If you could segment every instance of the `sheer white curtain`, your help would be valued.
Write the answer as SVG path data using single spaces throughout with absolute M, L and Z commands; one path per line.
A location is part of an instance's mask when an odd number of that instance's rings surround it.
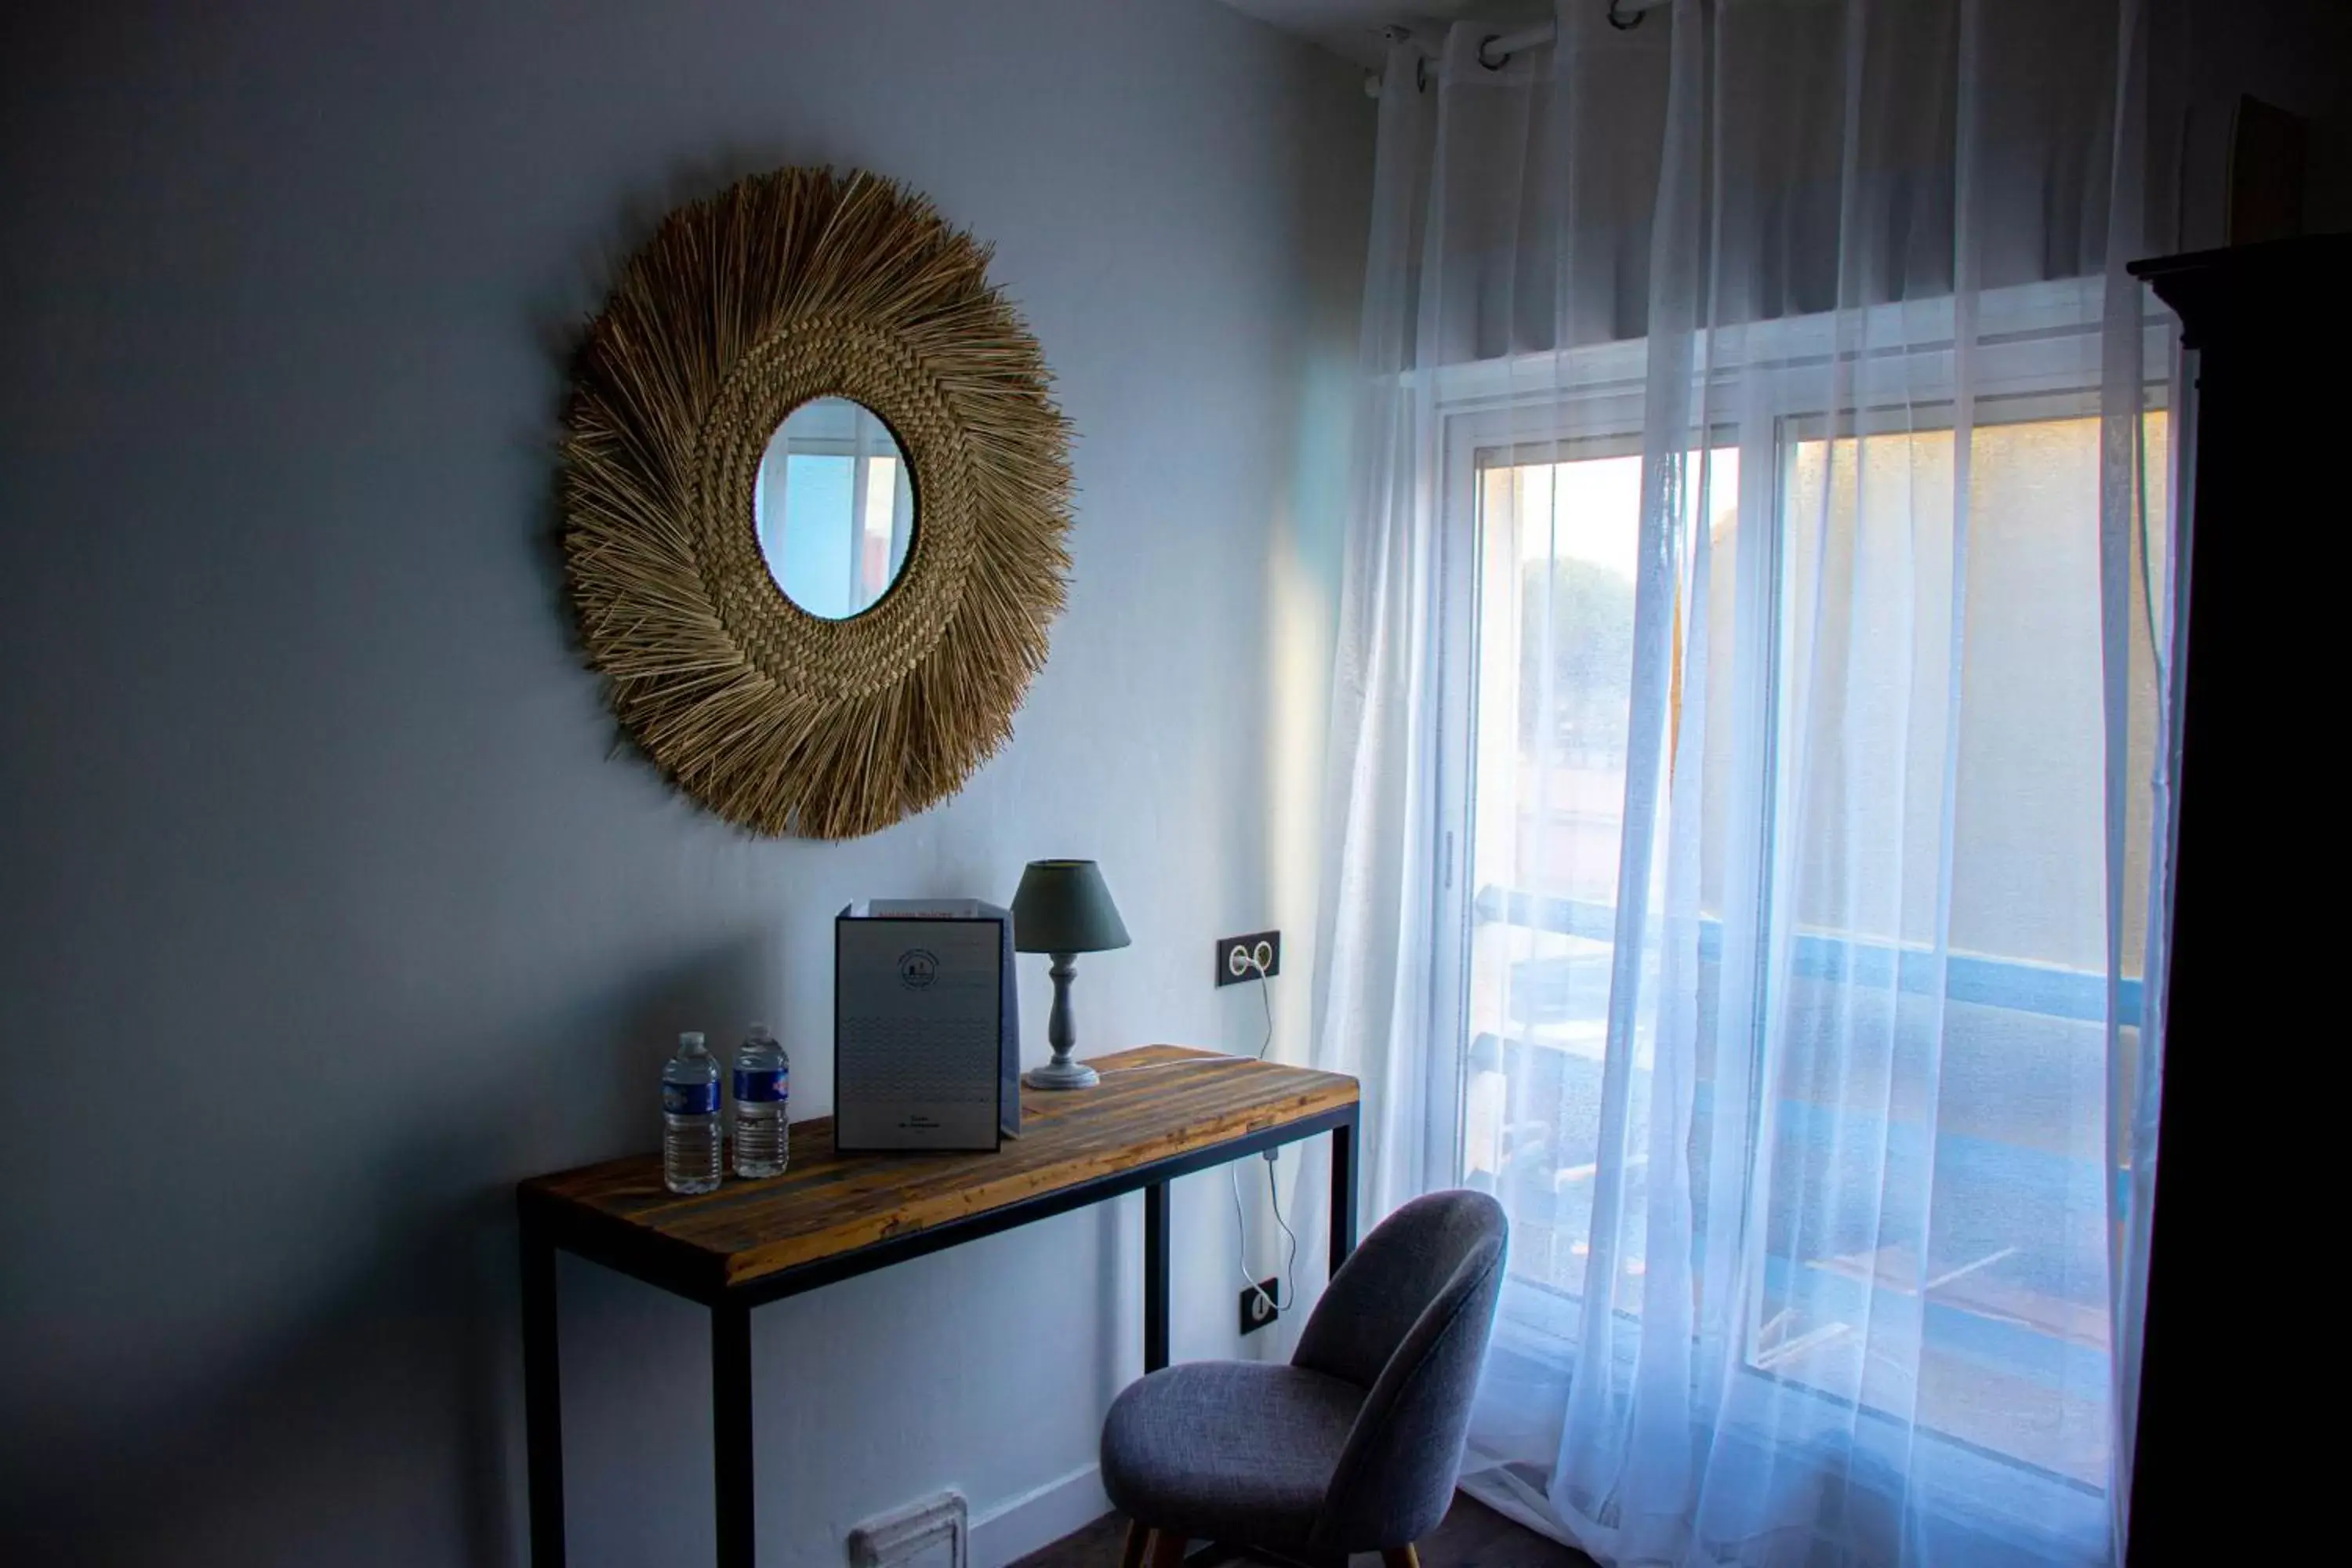
M 1514 1221 L 1510 1279 L 1465 1466 L 1473 1490 L 1612 1563 L 1773 1565 L 2117 1562 L 2156 1082 L 2140 982 L 2162 883 L 2160 792 L 2170 342 L 2119 268 L 2138 254 L 2141 42 L 2136 0 L 1683 0 L 1620 29 L 1601 0 L 1569 0 L 1551 42 L 1489 65 L 1481 47 L 1513 27 L 1468 23 L 1394 47 L 1383 79 L 1355 500 L 1337 664 L 1317 1059 L 1365 1079 L 1370 1212 L 1455 1181 L 1496 1190 Z

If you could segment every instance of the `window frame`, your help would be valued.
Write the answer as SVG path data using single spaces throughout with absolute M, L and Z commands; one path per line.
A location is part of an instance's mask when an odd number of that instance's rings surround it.
M 1440 369 L 1415 376 L 1435 440 L 1429 453 L 1435 530 L 1429 609 L 1435 775 L 1432 842 L 1437 847 L 1429 994 L 1428 1117 L 1423 1134 L 1432 1175 L 1459 1181 L 1465 1158 L 1472 944 L 1478 895 L 1471 863 L 1475 784 L 1482 473 L 1501 454 L 1597 456 L 1642 450 L 1648 344 L 1635 342 Z M 1787 615 L 1785 474 L 1801 441 L 1956 426 L 1958 405 L 1954 302 L 1949 299 L 1747 326 L 1727 333 L 1712 376 L 1725 384 L 1744 380 L 1743 408 L 1769 425 L 1771 461 L 1741 465 L 1742 515 L 1769 516 L 1765 540 L 1741 539 L 1741 551 L 1762 548 L 1772 624 L 1760 631 L 1760 764 L 1772 773 L 1771 808 L 1784 814 L 1788 781 L 1781 762 Z M 1988 291 L 1976 300 L 1969 363 L 1970 426 L 2097 414 L 2104 380 L 2104 279 L 2093 278 Z M 2022 1484 L 2042 1501 L 2089 1495 L 2081 1480 L 1931 1426 L 1919 1427 L 1949 1466 L 1979 1475 L 1966 1497 L 1990 1499 Z M 1909 1440 L 1907 1428 L 1873 1405 L 1808 1382 L 1795 1369 L 1757 1364 L 1761 1299 L 1743 1317 L 1738 1373 L 1852 1412 L 1858 1445 Z M 2170 413 L 2176 451 L 2194 401 L 2176 406 L 2171 317 L 2149 300 L 2141 323 L 2141 410 Z M 1557 1317 L 1496 1328 L 1526 1343 L 1571 1331 L 1580 1340 L 1589 1295 L 1540 1287 Z M 1834 409 L 1823 397 L 1838 361 L 1874 360 L 1865 379 L 1848 370 L 1838 389 L 1898 394 Z M 1949 1500 L 1938 1510 L 1990 1531 L 2010 1528 L 2000 1508 Z M 1759 1051 L 1771 999 L 1751 983 L 1755 1016 L 1745 1025 L 1748 1049 Z M 1759 899 L 1771 887 L 1774 834 L 1769 823 L 1753 884 Z M 1745 1213 L 1737 1217 L 1749 1247 L 1761 1252 L 1764 1228 Z M 1736 1425 L 1716 1437 L 1738 1444 L 1754 1436 Z M 1702 333 L 1691 359 L 1707 366 L 1709 348 Z M 1761 1098 L 1750 1096 L 1751 1123 L 1765 1114 Z M 1760 1128 L 1751 1125 L 1748 1147 L 1755 1159 Z M 1694 386 L 1693 411 L 1713 405 Z
M 1640 454 L 1647 344 L 1634 342 L 1442 374 L 1437 384 L 1454 398 L 1440 405 L 1438 567 L 1433 575 L 1437 751 L 1434 843 L 1438 847 L 1431 963 L 1426 1150 L 1445 1180 L 1462 1180 L 1467 1151 L 1468 1074 L 1475 1044 L 1468 1010 L 1479 889 L 1472 867 L 1476 784 L 1479 590 L 1485 574 L 1481 483 L 1497 465 Z M 1759 629 L 1752 722 L 1762 725 L 1755 758 L 1775 781 L 1766 798 L 1776 819 L 1787 807 L 1780 762 L 1787 620 L 1785 495 L 1788 466 L 1803 442 L 1957 428 L 1956 358 L 1948 343 L 1875 351 L 1899 363 L 1904 400 L 1868 402 L 1833 416 L 1821 398 L 1827 360 L 1789 352 L 1820 342 L 1825 322 L 1818 318 L 1744 330 L 1747 363 L 1718 372 L 1727 381 L 1764 357 L 1769 425 L 1769 462 L 1742 466 L 1742 512 L 1758 511 L 1770 525 L 1741 540 L 1769 578 L 1758 590 L 1773 607 L 1770 624 Z M 1977 348 L 1969 427 L 2096 416 L 2101 376 L 2097 296 L 2074 283 L 2010 291 L 1993 313 L 2006 329 Z M 1777 836 L 1768 819 L 1748 898 L 1769 897 Z M 1756 1003 L 1743 1033 L 1752 1068 L 1772 999 L 1750 983 Z M 2168 370 L 2163 316 L 2147 318 L 2145 364 Z M 1743 1363 L 1759 1375 L 1780 1375 L 1758 1363 L 1762 1302 L 1743 1330 Z M 2164 374 L 2143 377 L 2143 409 L 2166 407 L 2170 380 Z M 1713 425 L 1706 447 L 1739 446 L 1737 428 Z M 1751 1121 L 1765 1114 L 1760 1103 L 1749 1104 Z
M 1649 345 L 1643 339 L 1408 372 L 1402 382 L 1432 404 L 1436 535 L 1431 593 L 1435 780 L 1432 844 L 1436 847 L 1423 1142 L 1433 1170 L 1458 1181 L 1464 1166 L 1471 917 L 1476 898 L 1467 868 L 1475 784 L 1477 591 L 1482 568 L 1478 484 L 1489 453 L 1523 450 L 1616 455 L 1644 451 Z M 1944 297 L 1759 322 L 1695 334 L 1693 409 L 1710 405 L 1701 394 L 1742 384 L 1755 416 L 1772 420 L 1773 526 L 1763 542 L 1773 604 L 1782 602 L 1780 473 L 1797 440 L 1952 426 L 1920 423 L 1922 410 L 1958 410 L 1958 300 Z M 1972 302 L 1971 426 L 2095 412 L 2101 384 L 2105 279 L 2085 277 L 1985 290 Z M 2165 407 L 2168 392 L 2168 316 L 2150 300 L 2142 322 L 2143 408 Z M 1833 410 L 1821 396 L 1834 366 L 1849 380 L 1866 363 L 1876 399 Z M 1780 626 L 1777 608 L 1769 642 L 1768 757 L 1777 756 Z M 1738 443 L 1733 426 L 1710 424 L 1710 447 L 1721 434 Z M 1769 887 L 1769 863 L 1759 866 L 1759 882 Z

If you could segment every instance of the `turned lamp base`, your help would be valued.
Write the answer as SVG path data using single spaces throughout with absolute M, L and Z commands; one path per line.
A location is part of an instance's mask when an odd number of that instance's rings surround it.
M 1030 1070 L 1024 1074 L 1023 1080 L 1029 1087 L 1043 1089 L 1076 1089 L 1095 1087 L 1100 1080 L 1096 1070 L 1083 1064 L 1065 1059 L 1058 1059 L 1054 1062 Z
M 1055 986 L 1047 1035 L 1054 1057 L 1050 1062 L 1024 1075 L 1024 1081 L 1031 1087 L 1045 1089 L 1078 1089 L 1095 1087 L 1100 1081 L 1097 1070 L 1072 1060 L 1075 1046 L 1075 1025 L 1070 1002 L 1070 985 L 1075 977 L 1075 953 L 1053 952 L 1049 973 Z

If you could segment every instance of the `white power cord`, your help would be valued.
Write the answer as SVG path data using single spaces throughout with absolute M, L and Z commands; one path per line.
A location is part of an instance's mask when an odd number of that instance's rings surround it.
M 1270 1316 L 1296 1307 L 1295 1268 L 1298 1246 L 1297 1238 L 1281 1215 L 1275 1174 L 1277 1150 L 1265 1151 L 1270 1203 L 1276 1223 L 1289 1241 L 1283 1273 L 1282 1299 L 1269 1297 L 1255 1278 L 1248 1264 L 1246 1224 L 1238 1182 L 1238 1162 L 1227 1165 L 1237 1226 L 1237 1259 L 1244 1286 L 1255 1291 Z M 1270 998 L 1270 978 L 1266 973 L 1272 960 L 1271 945 L 1261 941 L 1254 953 L 1244 957 L 1236 948 L 1237 973 L 1244 968 L 1255 970 L 1265 1016 L 1265 1034 L 1255 1059 L 1264 1060 L 1270 1047 L 1274 1026 Z
M 1277 1310 L 1289 1310 L 1295 1307 L 1297 1295 L 1295 1270 L 1298 1248 L 1298 1239 L 1281 1214 L 1275 1175 L 1276 1162 L 1270 1151 L 1266 1162 L 1270 1205 L 1277 1225 L 1286 1237 L 1287 1248 L 1283 1271 L 1285 1282 L 1284 1298 Z

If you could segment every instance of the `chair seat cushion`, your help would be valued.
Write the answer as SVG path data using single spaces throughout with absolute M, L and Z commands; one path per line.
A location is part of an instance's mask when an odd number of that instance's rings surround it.
M 1118 1396 L 1106 1419 L 1101 1446 L 1101 1479 L 1111 1502 L 1133 1521 L 1188 1537 L 1300 1550 L 1315 1526 L 1332 1473 L 1365 1396 L 1361 1390 L 1338 1378 L 1286 1364 L 1235 1362 L 1197 1362 L 1171 1366 L 1137 1381 Z

